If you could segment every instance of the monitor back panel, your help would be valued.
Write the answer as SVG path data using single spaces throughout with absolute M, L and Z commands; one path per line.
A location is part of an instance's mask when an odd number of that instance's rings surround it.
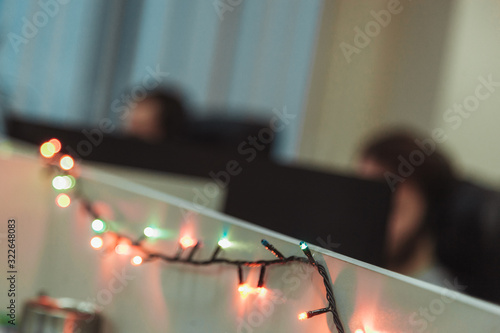
M 379 266 L 384 266 L 383 257 L 387 220 L 391 199 L 391 193 L 387 184 L 299 168 L 266 163 L 257 165 L 251 165 L 240 175 L 233 177 L 229 184 L 225 209 L 225 213 L 348 256 Z

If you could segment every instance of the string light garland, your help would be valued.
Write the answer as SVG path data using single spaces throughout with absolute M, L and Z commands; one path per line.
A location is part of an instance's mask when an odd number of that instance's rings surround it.
M 306 242 L 300 242 L 300 247 L 306 257 L 290 256 L 286 257 L 264 238 L 261 242 L 263 246 L 276 257 L 275 259 L 250 261 L 219 258 L 218 256 L 223 249 L 230 248 L 232 244 L 225 236 L 219 240 L 210 258 L 205 260 L 195 260 L 194 256 L 201 246 L 201 241 L 195 239 L 190 236 L 186 235 L 179 239 L 179 245 L 176 253 L 172 256 L 147 250 L 142 244 L 148 238 L 159 237 L 159 230 L 147 226 L 140 238 L 134 240 L 127 236 L 111 230 L 109 224 L 95 212 L 92 202 L 76 189 L 73 193 L 75 198 L 79 200 L 87 212 L 93 219 L 91 227 L 96 234 L 90 241 L 91 247 L 97 250 L 106 247 L 102 234 L 114 235 L 115 240 L 113 246 L 115 252 L 120 255 L 129 255 L 134 252 L 130 261 L 132 265 L 137 266 L 150 261 L 159 260 L 169 263 L 177 263 L 198 266 L 221 264 L 236 266 L 238 275 L 238 291 L 243 299 L 253 293 L 263 295 L 268 291 L 265 287 L 265 278 L 268 267 L 296 263 L 311 265 L 315 267 L 322 278 L 326 291 L 327 307 L 298 314 L 298 320 L 305 320 L 321 314 L 331 312 L 338 333 L 344 333 L 344 329 L 338 313 L 331 283 L 327 271 L 324 266 L 315 260 Z M 58 156 L 62 144 L 56 139 L 52 139 L 42 144 L 40 148 L 40 153 L 60 174 L 53 179 L 53 187 L 60 192 L 72 189 L 76 183 L 75 177 L 71 174 L 75 164 L 73 158 L 68 155 Z M 243 267 L 254 268 L 260 268 L 259 277 L 257 287 L 253 288 L 245 282 L 244 277 Z M 57 205 L 63 208 L 69 206 L 71 202 L 70 196 L 65 193 L 59 193 L 56 199 Z M 141 255 L 135 255 L 138 251 Z

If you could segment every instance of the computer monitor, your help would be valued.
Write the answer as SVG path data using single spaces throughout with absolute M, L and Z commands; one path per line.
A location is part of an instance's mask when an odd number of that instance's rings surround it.
M 384 266 L 384 251 L 387 220 L 391 202 L 391 192 L 387 184 L 297 167 L 280 165 L 269 163 L 257 163 L 248 166 L 241 176 L 235 176 L 229 184 L 224 212 L 228 214 L 273 230 L 337 252 L 365 262 L 380 266 Z
M 182 174 L 188 176 L 201 177 L 209 179 L 211 171 L 224 170 L 228 161 L 244 159 L 239 152 L 239 147 L 249 135 L 257 133 L 262 126 L 256 123 L 249 124 L 232 122 L 228 120 L 217 124 L 211 121 L 193 121 L 188 137 L 181 141 L 167 141 L 156 144 L 144 142 L 135 138 L 104 133 L 95 128 L 64 127 L 46 123 L 42 123 L 9 116 L 6 120 L 8 135 L 13 138 L 38 145 L 52 138 L 57 138 L 63 143 L 62 152 L 70 154 L 78 160 L 84 160 L 163 172 Z M 271 148 L 270 144 L 255 157 L 259 159 L 268 159 Z

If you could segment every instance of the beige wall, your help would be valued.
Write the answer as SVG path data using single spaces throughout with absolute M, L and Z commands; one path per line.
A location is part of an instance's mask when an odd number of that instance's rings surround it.
M 326 0 L 315 59 L 299 156 L 300 161 L 338 169 L 348 170 L 352 167 L 354 155 L 359 146 L 367 137 L 387 126 L 403 124 L 423 129 L 429 129 L 434 117 L 438 86 L 441 72 L 442 58 L 452 5 L 452 1 L 396 1 Z M 390 23 L 379 26 L 381 31 L 376 31 L 377 22 L 372 12 L 380 13 L 381 9 L 391 13 Z M 364 31 L 373 28 L 372 36 L 366 46 L 355 41 L 357 27 Z M 347 44 L 360 47 L 350 57 L 346 57 L 342 49 Z
M 498 143 L 500 138 L 500 2 L 491 0 L 470 1 L 466 0 L 459 0 L 452 21 L 440 88 L 440 94 L 436 104 L 436 110 L 433 116 L 433 126 L 444 128 L 448 134 L 448 140 L 444 144 L 464 173 L 468 176 L 496 186 L 500 186 L 500 151 Z M 487 79 L 490 74 L 493 81 L 498 82 L 491 92 L 485 87 L 479 88 L 479 96 L 477 110 L 473 105 L 477 88 L 482 85 L 478 77 Z M 463 115 L 448 110 L 453 108 L 455 104 L 462 104 L 465 102 L 470 103 L 469 111 L 465 109 Z

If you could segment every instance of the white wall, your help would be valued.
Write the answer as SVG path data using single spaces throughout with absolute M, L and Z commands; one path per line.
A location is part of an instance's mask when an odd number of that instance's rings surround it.
M 417 128 L 430 137 L 433 129 L 442 128 L 447 136 L 445 142 L 438 145 L 451 159 L 463 176 L 495 186 L 500 186 L 500 156 L 495 145 L 499 138 L 500 110 L 500 83 L 488 90 L 480 84 L 479 77 L 496 82 L 500 81 L 500 3 L 494 0 L 424 1 L 398 1 L 394 0 L 366 1 L 339 0 L 325 3 L 311 82 L 299 157 L 301 161 L 344 171 L 352 170 L 357 151 L 362 143 L 373 134 L 394 126 Z M 374 18 L 371 12 L 387 9 L 390 3 L 396 1 L 403 10 L 391 16 L 391 20 L 365 47 L 358 47 L 359 52 L 353 53 L 348 62 L 341 49 L 342 42 L 355 46 L 356 26 L 363 30 Z M 454 104 L 473 103 L 477 87 L 481 98 L 475 111 L 458 114 L 453 111 Z
M 453 1 L 399 1 L 395 0 L 361 1 L 339 0 L 325 3 L 310 89 L 300 154 L 301 161 L 328 167 L 347 170 L 352 168 L 355 155 L 361 143 L 374 133 L 388 126 L 408 125 L 425 130 L 430 127 L 438 88 L 443 50 Z M 366 31 L 377 22 L 373 13 L 387 12 L 392 7 L 390 22 L 378 25 L 380 30 L 374 32 L 368 43 L 362 43 L 359 39 L 357 29 Z M 347 43 L 358 50 L 347 56 L 343 50 Z
M 439 90 L 439 96 L 433 118 L 433 126 L 439 126 L 445 129 L 449 137 L 445 146 L 465 174 L 479 180 L 500 185 L 500 149 L 498 145 L 500 137 L 500 2 L 491 0 L 472 1 L 464 0 L 456 1 L 452 23 L 450 27 L 441 83 Z M 497 85 L 491 93 L 484 88 L 480 88 L 479 93 L 490 93 L 489 97 L 479 101 L 478 107 L 473 111 L 465 111 L 463 115 L 449 110 L 456 104 L 462 104 L 466 101 L 472 103 L 476 88 L 481 84 L 477 77 L 489 78 L 490 74 Z

